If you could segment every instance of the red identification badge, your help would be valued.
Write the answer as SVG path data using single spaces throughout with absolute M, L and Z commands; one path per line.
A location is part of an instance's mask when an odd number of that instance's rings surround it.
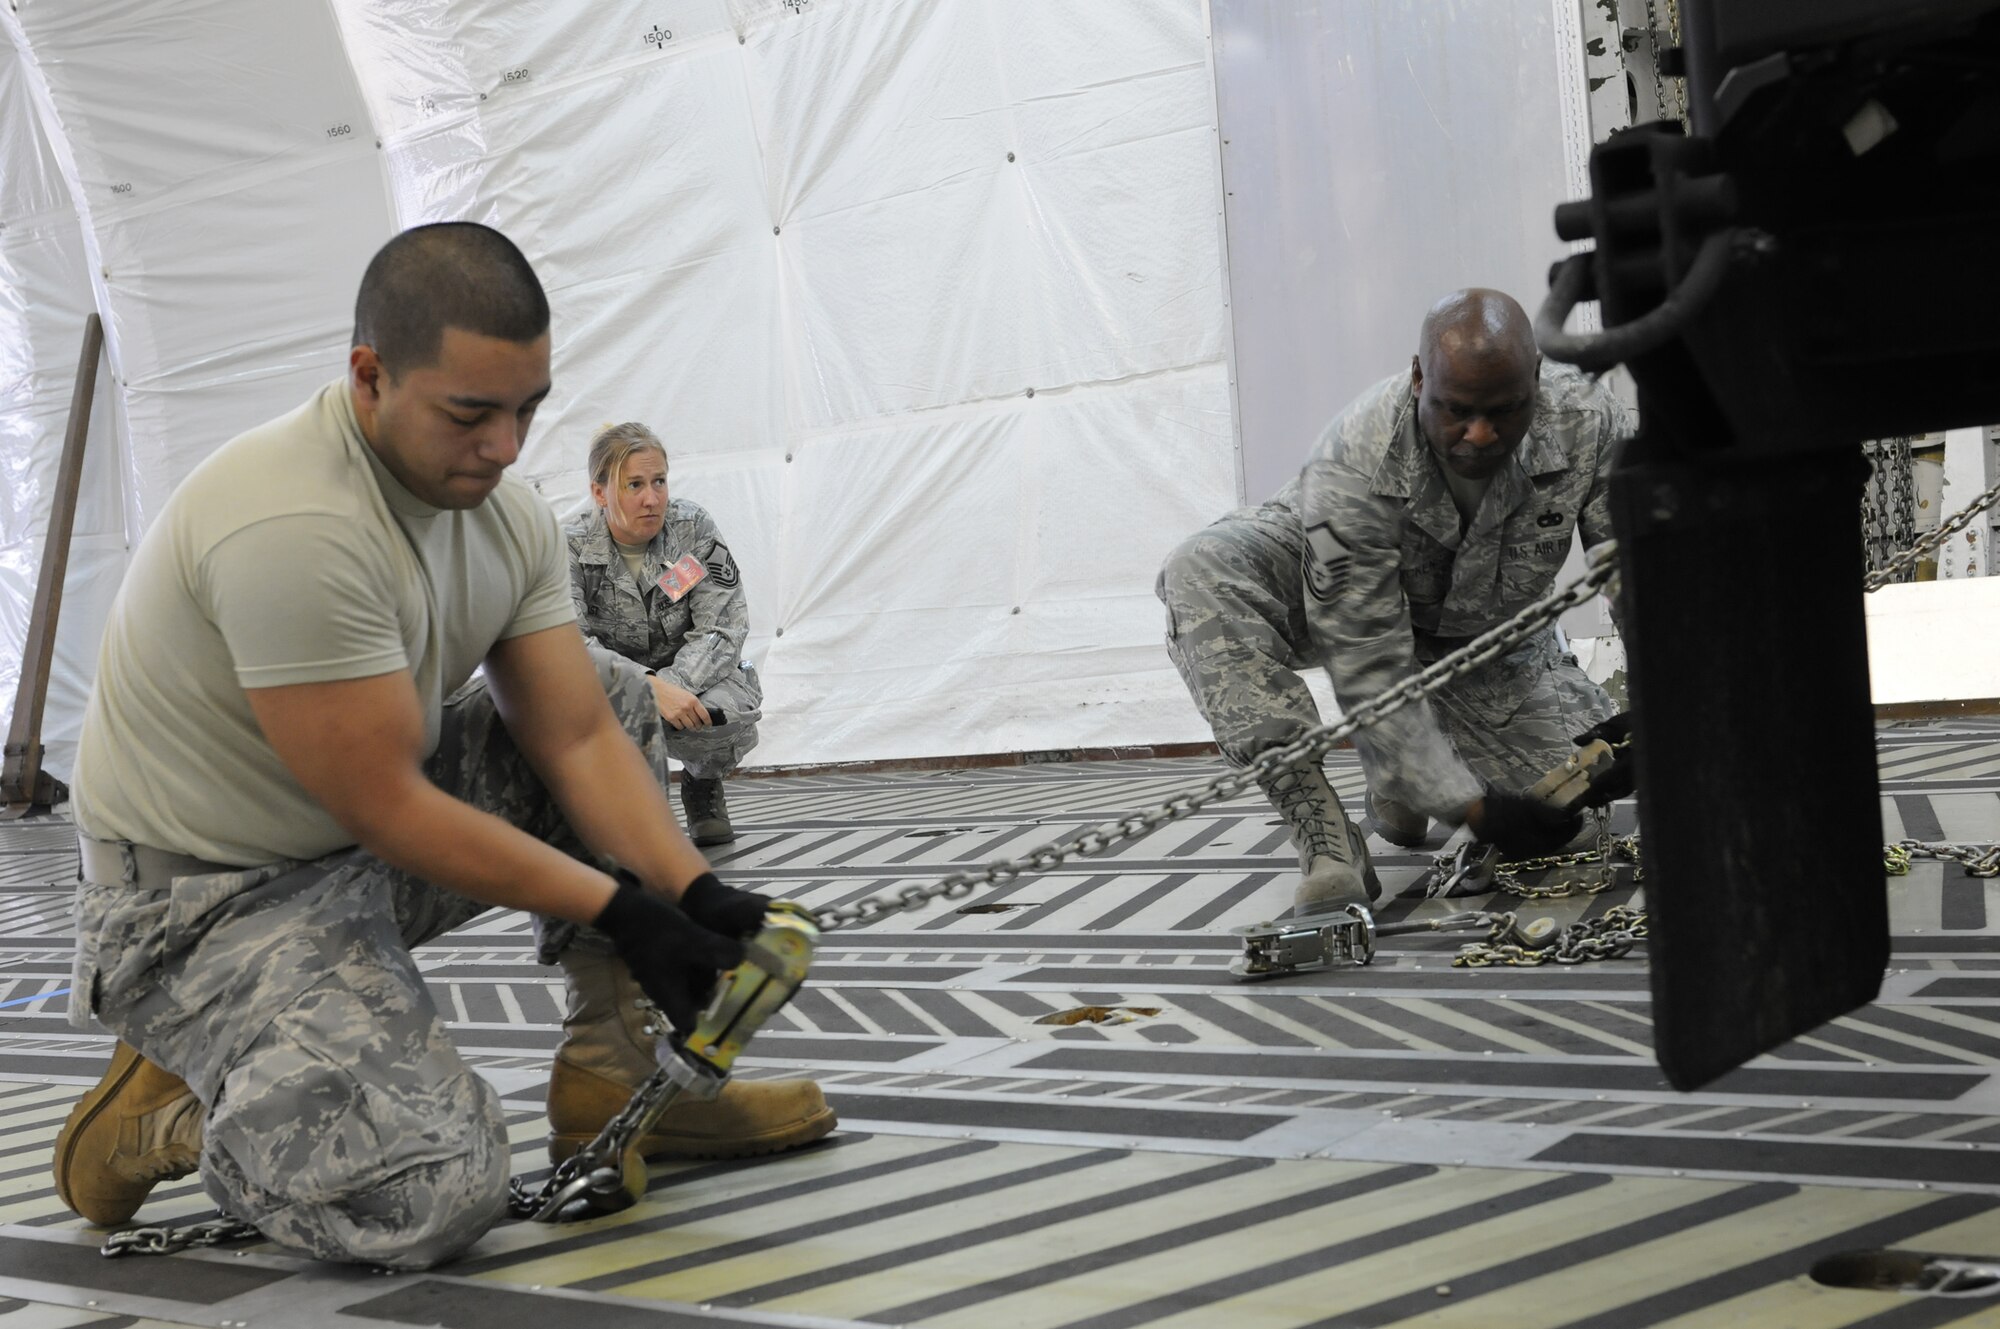
M 685 555 L 664 571 L 657 584 L 676 603 L 692 590 L 707 574 L 707 569 L 699 558 L 692 553 Z

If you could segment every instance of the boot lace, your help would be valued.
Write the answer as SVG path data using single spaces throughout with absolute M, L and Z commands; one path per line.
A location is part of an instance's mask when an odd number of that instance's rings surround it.
M 1343 865 L 1351 860 L 1345 836 L 1338 834 L 1324 814 L 1308 774 L 1295 768 L 1284 768 L 1273 775 L 1265 785 L 1266 791 L 1292 829 L 1307 860 L 1328 856 Z
M 683 789 L 689 821 L 713 819 L 718 813 L 717 803 L 720 790 L 720 781 L 690 779 L 683 776 Z
M 133 1180 L 141 1182 L 154 1183 L 177 1179 L 194 1173 L 198 1167 L 199 1156 L 196 1148 L 186 1144 L 169 1144 L 151 1152 L 139 1161 L 133 1170 Z

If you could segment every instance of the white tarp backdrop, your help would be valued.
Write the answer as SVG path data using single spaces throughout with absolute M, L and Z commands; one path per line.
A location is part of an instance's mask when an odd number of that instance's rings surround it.
M 15 41 L 0 29 L 0 474 L 0 728 L 4 728 L 19 682 L 29 615 L 37 585 L 86 317 L 95 306 L 84 234 L 54 146 L 44 129 L 37 87 Z M 50 767 L 66 772 L 92 675 L 100 627 L 127 563 L 117 394 L 108 374 L 100 373 L 93 407 L 94 437 L 85 458 L 65 584 L 64 614 L 56 639 L 43 741 L 51 750 Z
M 343 368 L 353 292 L 368 255 L 401 225 L 465 217 L 502 227 L 535 261 L 555 308 L 556 387 L 518 468 L 563 513 L 581 504 L 588 436 L 607 420 L 647 420 L 670 445 L 674 490 L 712 508 L 743 566 L 768 696 L 762 764 L 1193 740 L 1207 737 L 1164 657 L 1151 577 L 1168 546 L 1237 499 L 1212 95 L 1202 0 L 603 0 L 20 0 L 0 21 L 20 54 L 0 68 L 0 253 L 0 463 L 10 478 L 0 582 L 0 642 L 17 661 L 77 337 L 93 294 L 105 313 L 112 366 L 92 445 L 122 463 L 79 532 L 139 534 L 192 464 L 237 431 L 289 408 Z M 104 609 L 73 571 L 50 732 L 72 733 Z M 29 261 L 11 247 L 16 218 L 51 217 L 58 235 Z M 100 562 L 114 580 L 124 556 L 116 540 Z

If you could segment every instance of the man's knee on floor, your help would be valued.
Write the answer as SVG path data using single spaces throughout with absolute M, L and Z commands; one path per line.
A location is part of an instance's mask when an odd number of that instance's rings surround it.
M 227 1074 L 208 1120 L 202 1169 L 206 1188 L 228 1212 L 259 1225 L 273 1240 L 321 1259 L 417 1268 L 461 1252 L 505 1214 L 509 1149 L 496 1093 L 446 1048 L 417 1049 L 399 1027 L 343 1042 L 328 1035 L 346 1008 L 331 1004 L 282 1015 Z
M 428 1268 L 463 1253 L 507 1214 L 509 1154 L 504 1126 L 482 1116 L 431 1138 L 423 1158 L 384 1175 L 380 1158 L 354 1157 L 353 1167 L 336 1174 L 322 1167 L 302 1179 L 271 1175 L 269 1157 L 245 1160 L 228 1154 L 232 1140 L 212 1135 L 203 1175 L 216 1199 L 257 1224 L 272 1240 L 318 1259 L 409 1269 Z
M 504 1134 L 469 1132 L 462 1153 L 412 1167 L 342 1204 L 327 1229 L 345 1249 L 338 1259 L 402 1269 L 425 1269 L 463 1254 L 507 1214 L 509 1153 Z

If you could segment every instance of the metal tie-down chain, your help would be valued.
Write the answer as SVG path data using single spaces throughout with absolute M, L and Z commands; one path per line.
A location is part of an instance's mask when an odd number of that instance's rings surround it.
M 99 1252 L 108 1258 L 126 1254 L 165 1255 L 189 1249 L 204 1248 L 250 1240 L 261 1240 L 263 1235 L 255 1225 L 221 1214 L 213 1218 L 175 1227 L 141 1227 L 114 1233 L 106 1239 Z
M 1885 846 L 1885 870 L 1889 876 L 1908 875 L 1914 857 L 1959 862 L 1969 875 L 1978 878 L 1992 878 L 2000 875 L 2000 845 L 1936 843 L 1905 839 L 1894 845 Z
M 1616 541 L 1607 541 L 1590 552 L 1588 568 L 1578 578 L 1527 606 L 1505 622 L 1357 707 L 1337 722 L 1316 727 L 1285 746 L 1266 750 L 1245 766 L 1230 769 L 1154 807 L 1091 827 L 1065 841 L 1045 843 L 1014 858 L 991 861 L 979 868 L 955 872 L 933 883 L 916 885 L 813 911 L 813 919 L 823 933 L 870 922 L 941 899 L 955 900 L 1031 872 L 1051 871 L 1072 857 L 1091 857 L 1186 817 L 1213 802 L 1235 797 L 1261 777 L 1289 765 L 1318 761 L 1337 744 L 1517 647 L 1616 579 Z M 2000 483 L 1866 578 L 1863 591 L 1872 591 L 1934 551 L 2000 500 Z M 1512 891 L 1527 898 L 1555 898 L 1529 887 Z M 1601 852 L 1586 856 L 1558 856 L 1576 863 L 1601 860 Z M 1533 870 L 1529 862 L 1503 866 L 1502 873 Z M 1620 853 L 1636 857 L 1635 838 Z
M 1936 553 L 1948 541 L 1971 524 L 1973 520 L 2000 501 L 2000 484 L 1996 484 L 1974 499 L 1968 506 L 1941 523 L 1936 529 L 1916 541 L 1907 548 L 1885 560 L 1881 567 L 1867 574 L 1863 583 L 1863 590 L 1871 592 L 1898 579 L 1925 558 Z
M 1088 828 L 1068 840 L 1041 845 L 1018 857 L 993 861 L 980 868 L 953 873 L 937 881 L 814 911 L 813 919 L 823 933 L 868 922 L 940 899 L 960 899 L 985 886 L 996 885 L 1027 873 L 1051 871 L 1072 857 L 1095 855 L 1185 817 L 1215 801 L 1231 798 L 1283 767 L 1316 763 L 1339 742 L 1436 692 L 1441 687 L 1514 650 L 1609 583 L 1616 576 L 1616 542 L 1606 542 L 1591 552 L 1589 566 L 1580 577 L 1529 605 L 1503 623 L 1362 704 L 1335 723 L 1317 726 L 1285 746 L 1268 749 L 1244 766 L 1223 771 L 1196 788 L 1173 796 L 1158 806 Z
M 1228 770 L 1156 807 L 1092 827 L 1064 842 L 1050 842 L 1013 859 L 998 860 L 924 886 L 914 886 L 811 913 L 821 933 L 872 921 L 940 899 L 957 899 L 1032 871 L 1050 871 L 1071 857 L 1094 855 L 1190 815 L 1208 804 L 1233 797 L 1280 766 L 1319 760 L 1336 744 L 1511 650 L 1616 579 L 1616 543 L 1607 542 L 1592 551 L 1586 573 L 1333 723 L 1316 727 L 1284 747 L 1267 750 L 1246 766 Z M 1569 964 L 1621 956 L 1646 937 L 1645 914 L 1620 905 L 1599 917 L 1564 928 L 1553 945 L 1532 948 L 1506 938 L 1522 936 L 1514 914 L 1488 914 L 1489 941 L 1464 948 L 1457 962 L 1467 966 Z M 254 1224 L 220 1216 L 173 1228 L 139 1228 L 111 1235 L 102 1247 L 103 1255 L 160 1254 L 261 1238 Z M 1612 841 L 1601 835 L 1596 850 L 1502 864 L 1496 873 L 1499 889 L 1529 900 L 1573 894 L 1580 884 L 1566 882 L 1527 887 L 1517 881 L 1519 872 L 1600 862 L 1614 855 L 1637 861 L 1637 836 Z M 1975 876 L 2000 876 L 2000 847 L 1935 844 L 1906 840 L 1885 850 L 1885 867 L 1892 876 L 1907 872 L 1912 856 L 1958 860 Z M 1872 591 L 1943 544 L 2000 500 L 1998 483 L 1969 506 L 1866 578 L 1863 589 Z M 1594 894 L 1608 886 L 1608 869 L 1597 886 L 1580 885 L 1581 893 Z M 630 1102 L 619 1118 L 638 1109 Z

